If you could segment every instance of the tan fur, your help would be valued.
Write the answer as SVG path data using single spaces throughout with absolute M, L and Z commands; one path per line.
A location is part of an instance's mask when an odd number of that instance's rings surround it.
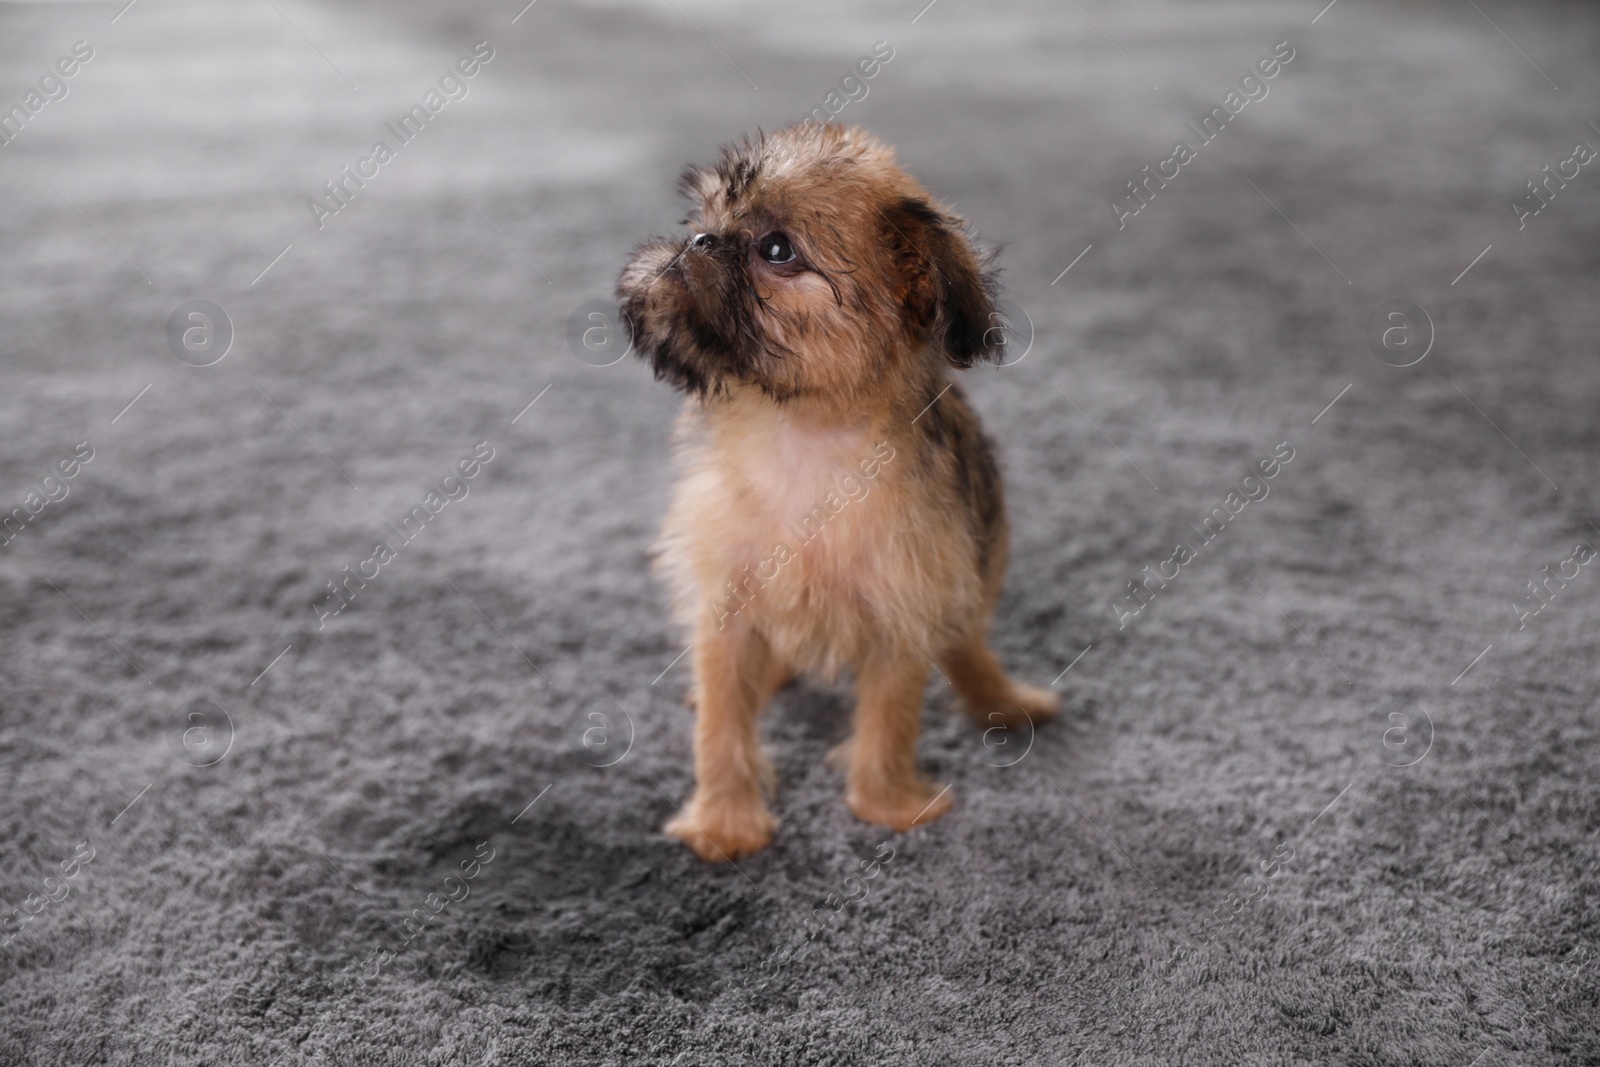
M 696 792 L 667 830 L 709 860 L 730 860 L 768 844 L 775 825 L 764 799 L 772 773 L 757 741 L 756 716 L 778 687 L 794 673 L 854 674 L 857 704 L 848 761 L 847 803 L 858 818 L 903 831 L 939 817 L 951 799 L 916 772 L 914 752 L 924 687 L 931 669 L 948 678 L 982 726 L 1039 721 L 1055 712 L 1055 694 L 1007 680 L 983 638 L 1004 577 L 1007 533 L 999 482 L 985 437 L 949 370 L 985 353 L 993 307 L 979 261 L 952 217 L 894 164 L 891 151 L 858 130 L 801 125 L 727 151 L 719 168 L 686 173 L 684 187 L 698 205 L 695 230 L 711 235 L 710 252 L 684 240 L 647 243 L 624 271 L 618 286 L 637 341 L 659 370 L 694 392 L 676 438 L 682 468 L 657 551 L 679 620 L 693 636 Z M 763 261 L 756 243 L 772 231 L 788 235 L 808 269 Z M 725 321 L 740 322 L 740 330 L 712 337 Z

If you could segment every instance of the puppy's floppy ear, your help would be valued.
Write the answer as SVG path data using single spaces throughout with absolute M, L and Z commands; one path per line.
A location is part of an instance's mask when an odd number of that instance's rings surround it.
M 984 358 L 1000 358 L 1003 336 L 997 326 L 995 280 L 964 235 L 961 221 L 938 210 L 925 199 L 905 196 L 884 212 L 887 236 L 901 278 L 903 312 L 908 329 L 917 338 L 941 349 L 954 365 L 965 368 Z

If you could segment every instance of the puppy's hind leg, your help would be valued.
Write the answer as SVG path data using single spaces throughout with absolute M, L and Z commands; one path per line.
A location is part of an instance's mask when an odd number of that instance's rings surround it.
M 1036 725 L 1054 715 L 1059 709 L 1059 695 L 1049 689 L 1016 682 L 1007 677 L 981 635 L 974 635 L 942 656 L 942 664 L 971 718 L 982 727 L 1020 728 L 1026 721 Z
M 847 805 L 859 819 L 903 832 L 936 819 L 948 810 L 952 801 L 948 789 L 937 791 L 915 769 L 915 750 L 927 665 L 913 654 L 876 653 L 859 665 L 856 685 L 857 701 L 853 736 L 839 751 L 848 761 Z
M 745 627 L 721 631 L 708 624 L 700 626 L 694 642 L 695 764 L 696 788 L 691 798 L 664 829 L 707 861 L 730 861 L 769 844 L 776 824 L 762 793 L 772 785 L 772 768 L 760 749 L 756 725 L 757 715 L 784 677 L 764 638 Z

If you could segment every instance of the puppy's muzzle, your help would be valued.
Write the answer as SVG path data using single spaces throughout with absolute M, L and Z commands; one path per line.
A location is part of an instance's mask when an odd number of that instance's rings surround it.
M 671 275 L 680 280 L 684 280 L 685 270 L 684 260 L 693 253 L 713 254 L 719 250 L 720 240 L 715 234 L 699 232 L 686 241 L 682 247 L 662 271 L 666 275 Z

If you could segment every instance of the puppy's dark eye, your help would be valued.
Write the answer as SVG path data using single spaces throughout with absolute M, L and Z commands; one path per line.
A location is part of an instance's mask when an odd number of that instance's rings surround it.
M 758 251 L 762 258 L 769 263 L 780 264 L 792 261 L 796 257 L 788 236 L 780 232 L 774 232 L 766 235 L 760 239 L 757 245 Z

